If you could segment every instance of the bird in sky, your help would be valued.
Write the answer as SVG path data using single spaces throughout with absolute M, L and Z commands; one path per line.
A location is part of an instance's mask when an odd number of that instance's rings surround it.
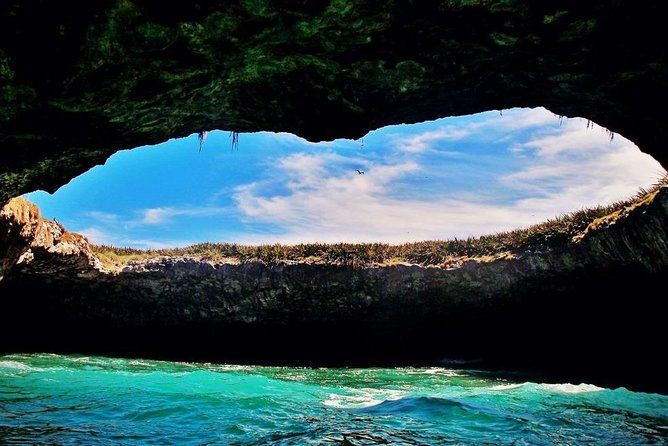
M 357 175 L 361 175 L 365 174 L 365 172 L 358 169 L 355 169 L 355 171 L 359 174 Z

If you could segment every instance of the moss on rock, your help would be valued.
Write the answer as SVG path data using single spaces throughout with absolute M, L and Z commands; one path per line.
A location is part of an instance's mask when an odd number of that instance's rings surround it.
M 288 131 L 313 140 L 358 137 L 379 126 L 517 106 L 545 106 L 559 115 L 586 117 L 637 142 L 641 148 L 665 164 L 668 69 L 660 4 L 640 6 L 631 1 L 556 1 L 455 0 L 432 2 L 361 0 L 274 1 L 258 0 L 179 2 L 172 4 L 150 0 L 105 0 L 89 2 L 3 1 L 0 11 L 0 201 L 36 189 L 54 190 L 76 175 L 105 160 L 112 152 L 214 128 L 241 131 Z

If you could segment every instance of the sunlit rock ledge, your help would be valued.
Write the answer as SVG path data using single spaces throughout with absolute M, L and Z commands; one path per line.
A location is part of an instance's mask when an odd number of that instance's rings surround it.
M 113 264 L 85 239 L 40 216 L 38 209 L 21 198 L 10 201 L 0 212 L 0 247 L 2 253 L 0 291 L 0 351 L 50 351 L 262 363 L 294 363 L 304 365 L 357 365 L 437 363 L 444 358 L 475 359 L 482 366 L 527 369 L 587 382 L 665 390 L 665 368 L 656 349 L 664 334 L 662 330 L 665 308 L 662 286 L 668 266 L 668 186 L 662 185 L 561 239 L 480 256 L 454 256 L 439 264 L 414 264 L 397 260 L 359 265 L 310 258 L 299 261 L 277 261 L 199 258 L 195 255 L 151 256 Z

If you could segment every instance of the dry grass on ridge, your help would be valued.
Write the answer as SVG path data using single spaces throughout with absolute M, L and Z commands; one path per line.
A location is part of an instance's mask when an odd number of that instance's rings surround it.
M 564 243 L 586 230 L 590 224 L 617 213 L 625 208 L 636 206 L 648 201 L 648 197 L 660 188 L 668 185 L 668 176 L 664 176 L 655 186 L 647 190 L 641 190 L 632 198 L 605 206 L 599 206 L 560 216 L 526 228 L 477 237 L 439 241 L 423 241 L 393 245 L 382 243 L 314 243 L 290 245 L 273 244 L 269 245 L 242 245 L 226 243 L 201 243 L 182 248 L 147 250 L 109 246 L 93 246 L 93 250 L 105 265 L 119 268 L 131 261 L 162 257 L 190 257 L 219 262 L 241 263 L 259 261 L 267 263 L 296 262 L 307 262 L 365 266 L 377 264 L 409 263 L 423 266 L 451 264 L 455 259 L 478 258 L 529 249 L 534 246 Z

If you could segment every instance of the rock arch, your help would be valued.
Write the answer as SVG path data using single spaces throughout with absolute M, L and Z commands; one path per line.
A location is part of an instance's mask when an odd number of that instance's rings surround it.
M 117 151 L 209 129 L 289 131 L 312 140 L 359 136 L 383 125 L 520 106 L 544 106 L 559 115 L 585 117 L 627 137 L 666 166 L 668 71 L 663 18 L 657 2 L 608 1 L 561 1 L 445 0 L 434 2 L 363 0 L 338 1 L 206 0 L 169 5 L 158 0 L 106 0 L 79 4 L 73 1 L 12 0 L 0 5 L 0 202 L 35 189 L 53 190 Z

